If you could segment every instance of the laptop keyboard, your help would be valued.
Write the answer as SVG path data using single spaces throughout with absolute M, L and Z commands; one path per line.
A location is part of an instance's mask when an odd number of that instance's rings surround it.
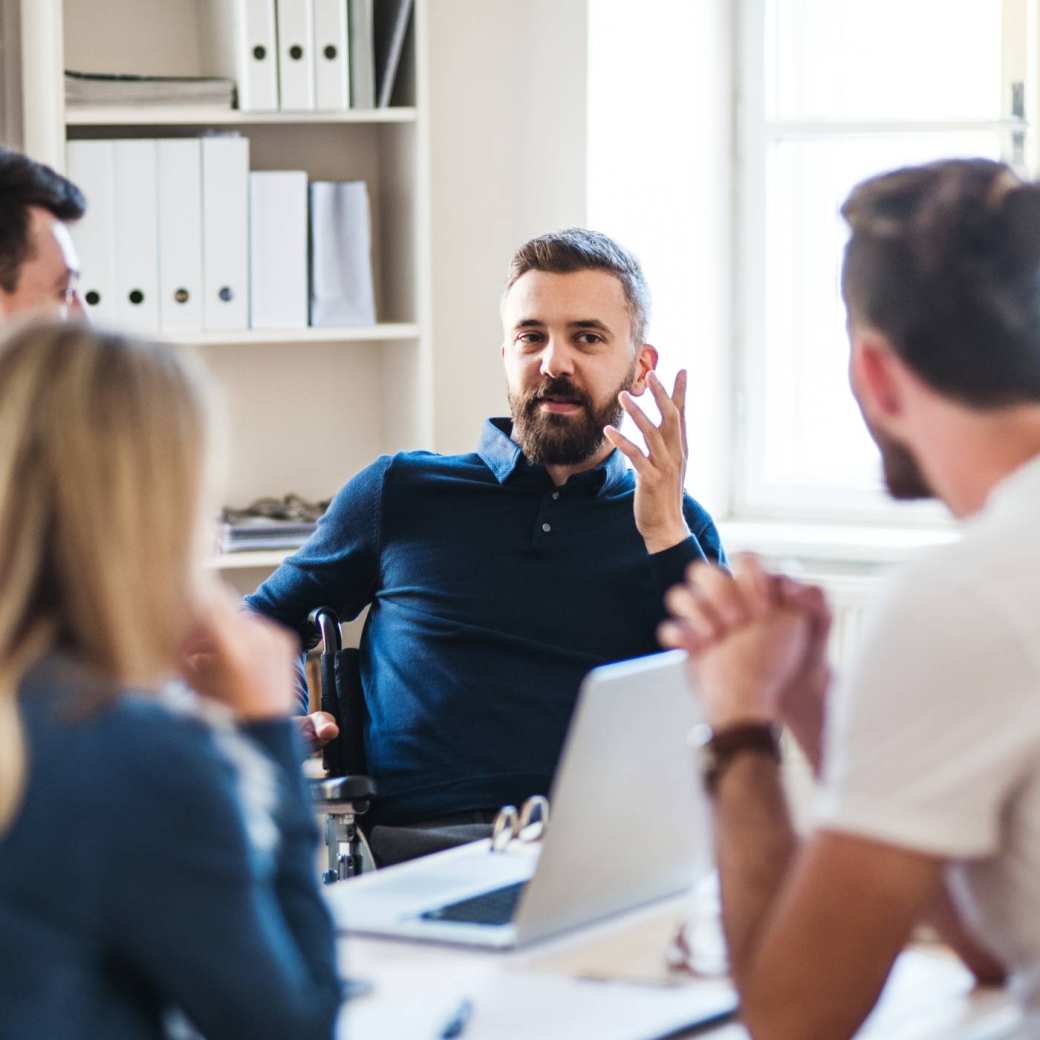
M 518 902 L 527 882 L 518 882 L 487 891 L 476 896 L 424 912 L 420 915 L 421 919 L 485 925 L 506 925 L 513 919 Z

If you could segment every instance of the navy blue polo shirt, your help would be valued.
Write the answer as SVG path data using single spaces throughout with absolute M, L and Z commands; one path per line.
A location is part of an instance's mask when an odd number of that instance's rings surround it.
M 247 599 L 252 608 L 302 632 L 309 611 L 327 605 L 348 620 L 370 605 L 361 643 L 362 680 L 369 717 L 364 738 L 369 770 L 379 783 L 378 821 L 405 824 L 472 809 L 496 807 L 548 791 L 582 677 L 595 666 L 657 651 L 655 629 L 664 616 L 663 595 L 693 559 L 723 560 L 718 533 L 706 511 L 687 495 L 683 510 L 692 536 L 671 549 L 650 556 L 633 520 L 634 475 L 616 450 L 598 467 L 575 475 L 557 489 L 543 466 L 529 464 L 510 435 L 509 419 L 487 420 L 477 453 L 452 456 L 416 452 L 380 457 L 339 491 L 311 540 Z

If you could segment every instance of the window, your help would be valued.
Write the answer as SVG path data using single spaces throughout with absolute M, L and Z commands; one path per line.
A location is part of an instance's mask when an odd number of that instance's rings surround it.
M 1027 0 L 841 0 L 743 0 L 738 26 L 737 248 L 735 266 L 735 313 L 740 351 L 734 421 L 736 513 L 743 515 L 886 520 L 936 517 L 936 510 L 891 505 L 882 492 L 877 450 L 866 433 L 848 389 L 845 317 L 838 286 L 841 252 L 848 233 L 837 211 L 851 188 L 864 177 L 893 167 L 957 155 L 981 155 L 1026 164 L 1026 31 L 1032 6 Z
M 892 167 L 957 154 L 1002 157 L 1035 171 L 1028 122 L 1034 101 L 1038 0 L 643 0 L 589 0 L 588 223 L 629 245 L 642 260 L 654 299 L 650 338 L 660 349 L 665 380 L 682 364 L 689 368 L 690 490 L 719 516 L 800 521 L 931 523 L 945 516 L 939 507 L 891 504 L 881 488 L 878 453 L 864 429 L 847 384 L 848 349 L 837 277 L 847 231 L 837 209 L 857 181 Z

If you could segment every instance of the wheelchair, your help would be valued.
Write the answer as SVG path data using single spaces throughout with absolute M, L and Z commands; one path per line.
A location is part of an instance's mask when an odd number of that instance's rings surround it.
M 377 786 L 366 773 L 364 746 L 364 704 L 361 685 L 358 649 L 343 648 L 339 619 L 332 609 L 318 608 L 309 615 L 312 634 L 306 649 L 311 650 L 320 643 L 320 708 L 334 717 L 340 734 L 322 749 L 322 761 L 325 777 L 311 781 L 311 791 L 317 811 L 324 815 L 324 843 L 326 851 L 326 868 L 322 874 L 323 883 L 330 884 L 375 869 L 375 859 L 358 819 L 369 811 Z
M 317 812 L 325 817 L 323 829 L 326 865 L 321 877 L 325 884 L 335 883 L 401 860 L 393 857 L 400 853 L 402 840 L 414 846 L 417 839 L 426 847 L 407 856 L 423 855 L 492 836 L 492 822 L 430 828 L 381 826 L 366 830 L 361 823 L 378 795 L 376 783 L 368 776 L 364 742 L 366 711 L 360 672 L 360 655 L 358 649 L 343 647 L 338 615 L 331 608 L 321 607 L 311 612 L 305 648 L 309 651 L 320 645 L 320 709 L 332 715 L 339 728 L 339 736 L 322 749 L 322 764 L 325 776 L 311 781 L 311 792 Z

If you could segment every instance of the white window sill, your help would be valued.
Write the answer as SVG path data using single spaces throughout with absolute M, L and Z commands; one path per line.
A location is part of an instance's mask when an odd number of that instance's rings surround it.
M 749 550 L 770 558 L 790 558 L 821 563 L 876 566 L 903 562 L 913 558 L 926 549 L 958 540 L 959 532 L 955 526 L 899 527 L 862 524 L 843 524 L 781 520 L 751 520 L 734 518 L 717 522 L 727 555 Z

